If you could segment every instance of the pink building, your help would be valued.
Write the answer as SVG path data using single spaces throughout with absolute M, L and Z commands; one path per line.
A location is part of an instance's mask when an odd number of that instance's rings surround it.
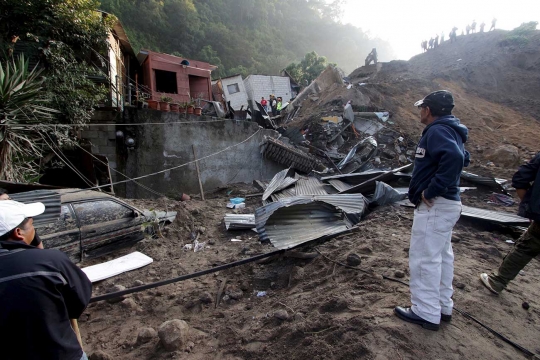
M 149 90 L 152 100 L 158 100 L 163 96 L 168 96 L 181 103 L 187 102 L 192 98 L 194 99 L 199 98 L 212 101 L 211 72 L 218 67 L 201 61 L 190 60 L 175 56 L 146 50 L 141 50 L 137 56 L 142 68 L 143 78 L 141 82 Z

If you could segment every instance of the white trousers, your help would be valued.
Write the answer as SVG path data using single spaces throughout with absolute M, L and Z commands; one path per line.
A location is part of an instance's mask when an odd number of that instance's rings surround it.
M 452 229 L 459 218 L 462 210 L 461 202 L 449 200 L 442 197 L 433 198 L 434 205 L 430 208 L 422 202 L 414 212 L 414 217 L 409 254 L 410 280 L 410 286 L 412 310 L 415 314 L 432 323 L 439 324 L 441 314 L 452 315 L 453 303 L 451 298 L 453 294 L 452 282 L 453 278 L 453 265 L 454 257 L 451 243 Z

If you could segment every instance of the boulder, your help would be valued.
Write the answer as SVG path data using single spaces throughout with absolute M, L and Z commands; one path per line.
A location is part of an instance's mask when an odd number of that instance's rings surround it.
M 515 146 L 506 144 L 500 146 L 486 154 L 486 159 L 487 159 L 495 163 L 496 165 L 506 167 L 517 167 L 520 163 L 520 158 L 519 149 Z
M 358 255 L 354 253 L 349 253 L 346 259 L 347 264 L 354 267 L 360 265 L 361 263 L 361 259 Z
M 174 351 L 185 348 L 187 340 L 189 329 L 189 325 L 185 321 L 177 319 L 173 319 L 165 322 L 160 325 L 158 331 L 158 335 L 161 342 L 164 348 L 169 351 Z
M 152 328 L 148 327 L 144 327 L 144 328 L 139 329 L 137 337 L 137 344 L 144 344 L 149 342 L 153 339 L 157 337 L 157 332 Z
M 110 355 L 100 350 L 98 350 L 89 356 L 89 360 L 113 360 L 113 357 Z

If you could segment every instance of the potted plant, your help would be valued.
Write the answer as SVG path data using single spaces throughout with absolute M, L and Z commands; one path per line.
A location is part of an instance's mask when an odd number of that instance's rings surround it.
M 159 103 L 160 110 L 162 111 L 166 111 L 166 112 L 170 111 L 169 103 L 172 102 L 173 99 L 171 97 L 165 96 L 161 96 Z
M 177 102 L 175 101 L 170 103 L 170 108 L 171 112 L 179 112 L 179 110 L 180 104 Z
M 194 107 L 195 109 L 194 102 L 193 100 L 192 100 L 188 102 L 187 107 L 187 113 L 189 114 L 193 114 L 194 112 Z
M 201 101 L 203 94 L 201 93 L 195 101 L 195 106 L 194 113 L 196 116 L 200 116 L 202 113 Z
M 153 109 L 158 109 L 159 104 L 157 100 L 148 99 L 147 101 L 148 105 L 148 108 Z

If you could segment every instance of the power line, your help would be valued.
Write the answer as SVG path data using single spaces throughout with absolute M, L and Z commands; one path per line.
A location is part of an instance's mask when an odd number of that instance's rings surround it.
M 100 123 L 78 124 L 7 124 L 9 123 L 0 124 L 0 126 L 12 127 L 25 128 L 30 128 L 37 127 L 35 128 L 56 126 L 63 127 L 76 127 L 99 126 L 137 126 L 160 125 L 172 125 L 189 124 L 198 125 L 206 123 L 210 123 L 230 121 L 243 122 L 252 122 L 245 120 L 221 119 L 214 119 L 216 120 L 200 121 L 192 121 L 170 122 L 146 123 Z

